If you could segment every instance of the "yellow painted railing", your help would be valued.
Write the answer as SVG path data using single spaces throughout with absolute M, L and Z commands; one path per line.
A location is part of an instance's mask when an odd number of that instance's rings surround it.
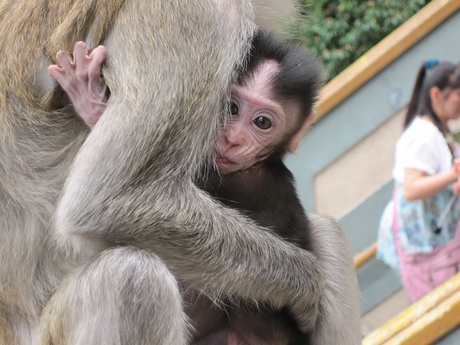
M 357 270 L 359 268 L 375 257 L 377 250 L 377 243 L 372 244 L 370 247 L 359 253 L 354 256 L 354 265 Z
M 460 273 L 406 309 L 379 328 L 367 336 L 363 341 L 362 345 L 419 345 L 430 344 L 439 339 L 460 324 Z M 377 245 L 375 242 L 372 246 L 354 256 L 354 260 L 355 268 L 358 269 L 374 258 L 377 250 Z
M 439 339 L 460 324 L 460 274 L 458 274 L 390 320 L 378 329 L 365 337 L 362 343 L 364 345 L 428 345 Z
M 403 24 L 332 80 L 322 88 L 319 100 L 315 109 L 316 117 L 314 121 L 318 120 L 326 114 L 383 69 L 391 63 L 451 15 L 460 9 L 460 0 L 433 0 L 411 18 Z

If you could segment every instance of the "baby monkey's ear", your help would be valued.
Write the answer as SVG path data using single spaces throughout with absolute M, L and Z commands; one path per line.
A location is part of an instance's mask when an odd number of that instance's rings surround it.
M 308 116 L 305 121 L 300 128 L 293 137 L 288 144 L 287 149 L 289 153 L 294 153 L 297 148 L 300 141 L 303 136 L 310 126 L 312 122 L 312 121 L 315 117 L 315 113 L 313 112 L 308 115 Z

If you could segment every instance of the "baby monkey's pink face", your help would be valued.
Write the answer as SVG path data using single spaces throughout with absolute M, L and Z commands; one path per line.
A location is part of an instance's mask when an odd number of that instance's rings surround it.
M 273 61 L 267 61 L 261 65 L 254 75 L 242 85 L 233 86 L 230 108 L 231 119 L 225 124 L 221 135 L 216 142 L 216 165 L 220 173 L 224 174 L 249 168 L 268 157 L 275 149 L 293 126 L 294 121 L 287 121 L 286 110 L 271 94 L 271 78 L 278 70 L 278 64 Z

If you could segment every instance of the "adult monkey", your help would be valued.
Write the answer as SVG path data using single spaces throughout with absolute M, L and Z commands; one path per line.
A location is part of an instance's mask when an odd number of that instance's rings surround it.
M 308 331 L 315 324 L 322 288 L 321 271 L 313 256 L 263 231 L 236 212 L 216 204 L 192 183 L 211 152 L 211 143 L 222 119 L 216 117 L 233 76 L 234 68 L 247 50 L 254 29 L 251 4 L 247 1 L 180 0 L 157 1 L 123 0 L 53 0 L 37 3 L 26 0 L 1 0 L 0 5 L 1 72 L 0 120 L 2 139 L 0 143 L 0 218 L 2 267 L 0 271 L 0 340 L 2 344 L 186 344 L 185 323 L 177 280 L 215 298 L 220 295 L 266 302 L 276 308 L 288 306 L 302 330 Z M 313 336 L 317 343 L 330 344 L 339 338 L 343 344 L 359 343 L 356 286 L 345 240 L 334 221 L 313 216 L 316 251 L 330 287 L 321 300 L 321 312 Z M 104 117 L 89 136 L 45 70 L 59 49 L 69 50 L 77 40 L 85 40 L 93 46 L 102 43 L 117 52 L 108 59 L 104 75 L 112 93 Z M 50 239 L 53 230 L 60 241 L 60 246 Z M 152 55 L 158 63 L 149 64 Z M 36 332 L 41 321 L 40 337 Z

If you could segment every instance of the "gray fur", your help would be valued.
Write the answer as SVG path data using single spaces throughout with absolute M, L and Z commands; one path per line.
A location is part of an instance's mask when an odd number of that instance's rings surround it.
M 308 217 L 311 223 L 310 235 L 312 240 L 312 250 L 319 259 L 324 272 L 326 284 L 324 293 L 322 297 L 320 315 L 311 340 L 312 344 L 344 344 L 348 345 L 361 344 L 360 323 L 360 309 L 359 302 L 360 298 L 357 279 L 350 249 L 343 230 L 333 218 L 315 214 L 309 213 Z
M 217 204 L 193 184 L 201 166 L 210 161 L 212 142 L 223 116 L 221 104 L 234 77 L 235 66 L 247 50 L 255 27 L 250 0 L 179 0 L 157 1 L 125 0 L 52 0 L 44 2 L 18 0 L 0 2 L 0 127 L 0 259 L 0 344 L 187 344 L 185 317 L 180 305 L 178 283 L 202 292 L 215 300 L 220 295 L 266 302 L 275 307 L 288 306 L 303 330 L 311 330 L 321 309 L 318 344 L 327 344 L 326 335 L 337 323 L 329 305 L 320 305 L 323 288 L 322 270 L 328 275 L 329 268 L 321 267 L 316 257 L 271 235 L 237 212 Z M 43 68 L 52 62 L 58 49 L 70 50 L 76 40 L 106 45 L 110 55 L 103 73 L 112 93 L 104 115 L 89 135 Z M 356 291 L 355 281 L 348 269 L 345 282 L 337 282 L 343 275 L 331 275 L 332 283 Z M 340 344 L 353 344 L 355 337 L 340 339 Z M 339 233 L 338 246 L 347 246 Z M 340 299 L 331 297 L 332 303 L 345 303 Z M 353 324 L 347 328 L 357 331 L 352 317 Z M 335 223 L 326 225 L 337 230 Z

